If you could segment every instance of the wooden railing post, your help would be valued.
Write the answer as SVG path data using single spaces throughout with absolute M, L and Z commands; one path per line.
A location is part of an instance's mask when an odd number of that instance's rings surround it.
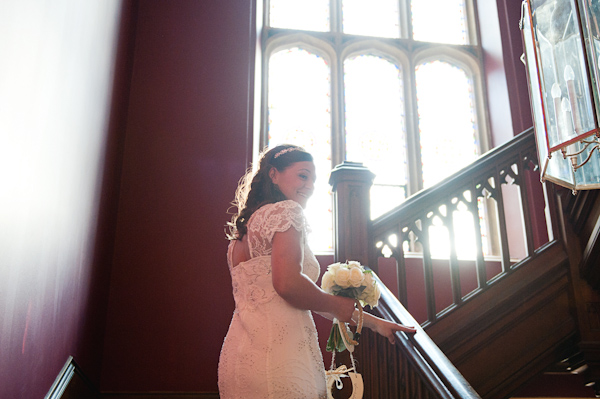
M 329 183 L 332 187 L 334 205 L 333 209 L 335 230 L 334 237 L 334 244 L 335 248 L 334 261 L 341 262 L 348 260 L 354 260 L 367 265 L 369 260 L 369 240 L 368 233 L 370 218 L 370 191 L 375 175 L 360 163 L 345 161 L 334 168 L 331 173 Z

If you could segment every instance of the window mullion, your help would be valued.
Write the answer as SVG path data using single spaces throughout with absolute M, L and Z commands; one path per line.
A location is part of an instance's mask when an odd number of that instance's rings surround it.
M 478 12 L 476 2 L 468 0 L 465 0 L 465 7 L 467 15 L 467 25 L 468 31 L 469 44 L 480 48 L 480 32 L 478 20 L 477 16 Z
M 261 8 L 262 12 L 262 17 L 259 19 L 263 22 L 261 23 L 259 32 L 261 32 L 268 28 L 270 25 L 270 16 L 269 12 L 270 6 L 270 0 L 264 0 L 263 5 Z
M 332 66 L 331 73 L 331 90 L 332 94 L 331 99 L 332 114 L 331 136 L 332 150 L 331 154 L 332 160 L 332 168 L 341 163 L 345 160 L 345 141 L 344 136 L 345 132 L 344 125 L 344 96 L 343 73 L 343 61 L 341 58 L 341 38 L 343 26 L 342 25 L 342 0 L 330 0 L 331 18 L 331 27 L 333 39 L 333 45 L 335 53 L 335 61 Z
M 259 152 L 268 144 L 268 87 L 269 83 L 268 78 L 268 59 L 272 53 L 263 50 L 266 49 L 269 27 L 265 27 L 262 32 L 261 37 L 261 61 L 260 65 L 261 69 L 260 80 L 263 82 L 260 86 L 261 93 L 260 96 L 260 110 L 259 135 L 258 146 L 255 139 L 254 148 L 254 155 L 258 156 Z M 268 1 L 266 7 L 264 8 L 268 9 Z
M 344 136 L 345 132 L 344 125 L 344 96 L 343 73 L 343 61 L 340 56 L 339 48 L 336 44 L 336 62 L 332 65 L 331 74 L 331 85 L 332 95 L 331 99 L 332 113 L 331 139 L 332 143 L 332 168 L 345 160 L 345 141 Z
M 405 102 L 404 101 L 405 111 L 406 145 L 407 153 L 408 174 L 409 178 L 407 190 L 407 196 L 414 194 L 423 188 L 420 142 L 416 87 L 415 65 L 413 55 L 414 47 L 412 23 L 411 0 L 400 0 L 400 18 L 402 38 L 406 40 L 409 59 L 409 63 L 404 74 Z
M 400 39 L 411 39 L 412 37 L 411 11 L 410 13 L 411 0 L 399 0 L 400 20 L 399 22 L 400 26 Z
M 330 31 L 335 33 L 342 32 L 342 0 L 330 0 Z
M 404 77 L 406 80 L 405 89 L 406 127 L 407 149 L 407 155 L 409 172 L 408 195 L 412 195 L 423 188 L 420 141 L 416 86 L 416 79 L 414 59 L 411 59 Z

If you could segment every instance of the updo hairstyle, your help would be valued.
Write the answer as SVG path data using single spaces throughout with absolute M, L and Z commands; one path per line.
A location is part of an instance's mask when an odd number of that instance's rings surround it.
M 282 144 L 262 152 L 259 159 L 259 169 L 254 173 L 250 168 L 240 180 L 232 205 L 237 208 L 237 212 L 228 224 L 230 232 L 227 237 L 231 240 L 241 240 L 247 232 L 247 223 L 254 212 L 264 205 L 281 201 L 286 200 L 286 197 L 272 181 L 269 175 L 270 170 L 274 167 L 277 171 L 282 172 L 294 163 L 306 161 L 313 162 L 313 157 L 301 147 L 288 144 Z

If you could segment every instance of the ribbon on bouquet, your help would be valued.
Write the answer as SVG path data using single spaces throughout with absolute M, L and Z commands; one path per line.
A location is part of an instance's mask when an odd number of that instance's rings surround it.
M 358 345 L 358 341 L 360 337 L 363 325 L 364 317 L 364 312 L 359 300 L 355 300 L 357 309 L 359 313 L 358 315 L 357 328 L 355 333 L 351 336 L 348 330 L 347 323 L 342 322 L 335 318 L 333 319 L 334 327 L 337 324 L 340 334 L 342 340 L 346 349 L 351 353 L 354 351 L 354 347 Z M 337 344 L 334 340 L 334 347 L 333 352 L 337 351 Z
M 364 317 L 364 312 L 359 300 L 355 300 L 356 306 L 359 313 L 356 332 L 354 335 L 356 338 L 356 340 L 352 339 L 348 334 L 345 323 L 341 323 L 338 319 L 338 322 L 342 336 L 345 338 L 345 343 L 349 343 L 350 345 L 354 346 L 358 345 L 358 340 L 360 336 L 362 330 Z

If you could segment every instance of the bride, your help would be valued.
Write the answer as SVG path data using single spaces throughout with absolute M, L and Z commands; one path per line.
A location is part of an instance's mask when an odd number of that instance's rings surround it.
M 227 256 L 236 307 L 220 356 L 218 372 L 219 393 L 222 399 L 239 398 L 315 399 L 327 397 L 325 371 L 312 312 L 331 319 L 336 318 L 343 322 L 353 322 L 357 317 L 353 299 L 327 294 L 315 284 L 320 274 L 319 264 L 307 244 L 308 227 L 302 211 L 314 190 L 315 168 L 312 155 L 299 146 L 279 145 L 262 154 L 257 173 L 248 172 L 239 185 L 234 203 L 238 210 L 230 222 L 230 241 Z M 365 313 L 364 325 L 389 339 L 393 344 L 395 331 L 414 332 L 414 328 L 403 326 Z

